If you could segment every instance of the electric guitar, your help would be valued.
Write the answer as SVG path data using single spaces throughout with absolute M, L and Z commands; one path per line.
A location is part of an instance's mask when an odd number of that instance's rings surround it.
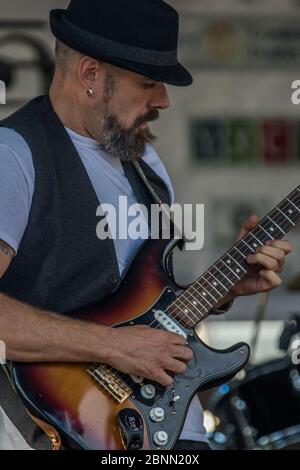
M 271 239 L 281 239 L 295 226 L 300 217 L 300 185 L 278 205 L 250 232 L 234 245 L 194 283 L 185 289 L 178 286 L 170 276 L 170 260 L 175 247 L 179 244 L 179 240 L 148 240 L 135 259 L 120 289 L 99 305 L 77 312 L 76 316 L 88 321 L 113 327 L 133 325 L 146 325 L 167 330 L 184 336 L 195 354 L 184 375 L 174 375 L 174 384 L 166 388 L 156 383 L 137 377 L 126 375 L 103 364 L 34 364 L 12 363 L 12 378 L 17 391 L 32 414 L 53 426 L 70 446 L 82 449 L 120 450 L 124 449 L 172 449 L 180 434 L 192 398 L 199 391 L 229 381 L 246 365 L 250 352 L 248 344 L 240 343 L 226 350 L 216 350 L 204 344 L 196 334 L 195 326 L 212 312 L 214 308 L 248 271 L 247 256 Z

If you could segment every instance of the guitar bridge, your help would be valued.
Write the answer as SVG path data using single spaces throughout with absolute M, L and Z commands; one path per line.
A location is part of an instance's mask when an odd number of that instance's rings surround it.
M 87 372 L 97 383 L 102 389 L 110 395 L 115 401 L 119 403 L 123 403 L 134 391 L 118 376 L 118 372 L 114 370 L 108 366 L 100 364 L 96 364 L 88 367 Z

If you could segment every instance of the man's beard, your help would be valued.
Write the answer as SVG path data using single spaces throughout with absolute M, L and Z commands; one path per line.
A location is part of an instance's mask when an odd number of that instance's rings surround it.
M 138 128 L 144 123 L 156 120 L 159 118 L 159 113 L 157 110 L 153 110 L 143 116 L 138 118 L 130 129 L 124 129 L 118 118 L 106 110 L 106 112 L 96 110 L 97 120 L 101 127 L 101 140 L 99 139 L 101 145 L 104 151 L 122 161 L 139 160 L 145 152 L 147 144 L 154 142 L 156 138 L 152 133 L 149 128 L 142 129 Z

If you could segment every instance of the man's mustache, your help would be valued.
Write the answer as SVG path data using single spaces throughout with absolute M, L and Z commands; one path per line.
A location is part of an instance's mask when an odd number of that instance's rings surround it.
M 154 121 L 159 119 L 160 115 L 158 110 L 153 110 L 148 113 L 147 114 L 140 117 L 135 121 L 134 127 L 138 127 L 143 124 L 145 123 Z

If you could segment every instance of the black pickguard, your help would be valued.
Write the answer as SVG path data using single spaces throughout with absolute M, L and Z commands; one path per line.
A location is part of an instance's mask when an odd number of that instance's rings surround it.
M 199 391 L 214 387 L 231 379 L 245 366 L 249 358 L 250 352 L 249 346 L 244 343 L 237 344 L 228 349 L 219 351 L 209 347 L 200 340 L 193 329 L 186 329 L 179 325 L 186 334 L 189 347 L 193 350 L 194 356 L 188 365 L 187 373 L 174 376 L 174 385 L 167 388 L 155 383 L 145 380 L 143 384 L 152 383 L 156 389 L 156 393 L 153 399 L 145 399 L 141 394 L 141 385 L 134 383 L 128 376 L 128 381 L 135 393 L 130 398 L 138 407 L 147 425 L 150 443 L 152 442 L 152 449 L 169 449 L 173 448 L 181 432 L 190 403 L 195 394 Z M 137 325 L 150 325 L 154 319 L 154 310 L 165 310 L 170 303 L 176 298 L 172 288 L 168 286 L 154 306 L 145 313 L 134 320 L 116 326 Z M 169 437 L 168 443 L 164 446 L 159 447 L 154 444 L 151 438 L 156 431 L 166 431 Z M 150 419 L 150 411 L 155 407 L 163 408 L 165 415 L 164 420 L 158 423 L 154 422 Z M 174 396 L 180 396 L 179 400 L 174 404 L 172 400 Z M 177 324 L 176 320 L 170 317 Z

